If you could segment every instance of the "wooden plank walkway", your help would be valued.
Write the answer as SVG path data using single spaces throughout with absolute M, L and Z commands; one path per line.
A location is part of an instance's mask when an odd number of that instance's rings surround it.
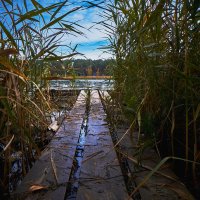
M 13 199 L 34 200 L 65 200 L 66 191 L 72 170 L 75 153 L 83 120 L 85 113 L 86 103 L 85 99 L 86 93 L 82 90 L 79 97 L 69 115 L 65 120 L 60 128 L 48 146 L 43 152 L 40 158 L 36 162 L 17 189 L 13 194 Z M 86 135 L 85 142 L 84 157 L 83 157 L 79 180 L 79 185 L 76 197 L 71 199 L 84 200 L 88 199 L 95 200 L 124 200 L 128 198 L 128 193 L 127 193 L 123 177 L 110 135 L 108 126 L 106 122 L 106 116 L 99 95 L 97 91 L 91 91 L 91 107 L 88 122 L 88 134 Z M 31 192 L 30 189 L 39 186 L 43 186 L 42 190 Z
M 128 193 L 127 193 L 124 181 L 115 150 L 113 149 L 113 145 L 108 126 L 106 122 L 106 115 L 103 108 L 98 92 L 96 90 L 91 92 L 91 104 L 89 117 L 88 128 L 89 131 L 87 135 L 86 140 L 85 151 L 81 169 L 80 180 L 80 184 L 77 195 L 77 200 L 124 200 L 128 198 Z
M 82 122 L 86 107 L 85 100 L 86 93 L 83 91 L 81 91 L 75 104 L 68 117 L 64 121 L 62 125 L 47 148 L 43 152 L 40 158 L 36 162 L 30 171 L 23 180 L 13 195 L 13 199 L 40 200 L 60 200 L 64 199 L 65 194 L 66 190 L 66 184 L 69 178 L 73 161 L 74 155 L 76 148 Z M 30 187 L 43 186 L 47 188 L 46 190 L 41 190 L 40 192 L 30 193 Z

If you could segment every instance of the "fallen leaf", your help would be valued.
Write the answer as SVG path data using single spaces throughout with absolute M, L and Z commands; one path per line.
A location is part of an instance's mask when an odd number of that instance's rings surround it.
M 46 190 L 49 188 L 47 186 L 37 185 L 33 185 L 29 188 L 29 192 L 33 192 L 42 190 Z
M 53 158 L 53 151 L 51 151 L 51 163 L 53 171 L 53 174 L 56 181 L 56 185 L 58 185 L 58 181 L 57 170 L 56 165 Z

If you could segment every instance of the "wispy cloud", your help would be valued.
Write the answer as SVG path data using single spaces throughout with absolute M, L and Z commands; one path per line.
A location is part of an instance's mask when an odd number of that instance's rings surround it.
M 89 51 L 85 50 L 81 52 L 84 53 L 84 56 L 79 55 L 75 56 L 75 58 L 79 58 L 86 59 L 84 58 L 89 59 L 95 59 L 93 60 L 98 59 L 105 59 L 112 58 L 112 55 L 102 51 L 103 50 L 95 49 L 94 51 L 88 50 Z
M 71 35 L 67 35 L 63 37 L 62 42 L 63 44 L 67 44 L 67 42 L 71 41 L 73 46 L 74 45 L 79 44 L 79 45 L 77 49 L 80 53 L 86 54 L 84 55 L 89 58 L 96 59 L 100 57 L 103 58 L 107 58 L 111 56 L 107 53 L 103 53 L 103 51 L 98 49 L 100 47 L 108 45 L 107 37 L 103 28 L 98 22 L 102 20 L 102 19 L 99 15 L 100 9 L 96 8 L 92 8 L 90 9 L 81 11 L 78 13 L 76 13 L 71 16 L 71 20 L 79 20 L 79 24 L 85 28 L 81 29 L 84 34 L 85 35 L 77 35 L 75 36 Z
M 84 35 L 80 35 L 76 34 L 75 36 L 73 35 L 67 34 L 62 37 L 61 41 L 60 41 L 62 45 L 69 45 L 70 42 L 72 47 L 78 44 L 79 44 L 77 50 L 81 53 L 86 54 L 84 55 L 88 58 L 96 59 L 100 57 L 99 56 L 102 58 L 106 58 L 110 57 L 110 55 L 105 53 L 97 48 L 104 46 L 108 44 L 108 42 L 106 42 L 106 35 L 103 28 L 98 22 L 104 19 L 100 16 L 102 14 L 102 10 L 96 7 L 92 7 L 94 8 L 84 8 L 77 11 L 67 16 L 65 20 L 69 22 L 76 22 L 82 26 L 84 28 L 76 27 L 84 33 Z M 83 1 L 81 0 L 69 0 L 68 2 L 68 6 L 59 13 L 57 17 L 72 9 L 77 6 L 83 5 Z M 59 47 L 58 52 L 63 52 L 63 55 L 66 50 L 64 46 L 60 48 Z M 60 0 L 49 0 L 48 3 L 54 2 L 60 2 Z M 43 4 L 44 4 L 43 0 L 39 1 Z

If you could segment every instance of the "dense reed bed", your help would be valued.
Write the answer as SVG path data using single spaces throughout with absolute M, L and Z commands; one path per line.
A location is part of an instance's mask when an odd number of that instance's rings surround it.
M 139 128 L 138 138 L 139 146 L 143 148 L 150 145 L 156 148 L 159 155 L 164 158 L 158 166 L 171 159 L 174 168 L 178 175 L 187 181 L 194 188 L 198 189 L 200 174 L 200 97 L 199 93 L 200 89 L 200 50 L 199 46 L 200 38 L 200 15 L 199 0 L 157 0 L 147 0 L 143 1 L 137 0 L 117 0 L 113 1 L 106 1 L 106 8 L 101 1 L 86 2 L 90 8 L 96 6 L 104 10 L 103 14 L 106 20 L 102 23 L 106 29 L 110 43 L 109 49 L 114 53 L 117 62 L 113 67 L 113 76 L 115 80 L 115 97 L 118 101 L 131 122 L 130 131 L 135 127 Z M 35 138 L 39 133 L 40 138 L 45 137 L 45 133 L 48 126 L 47 116 L 55 105 L 50 101 L 48 77 L 50 76 L 51 61 L 69 59 L 77 54 L 76 49 L 66 45 L 68 54 L 58 55 L 61 40 L 65 34 L 82 34 L 77 23 L 66 20 L 71 13 L 77 12 L 83 7 L 78 7 L 65 0 L 50 4 L 44 5 L 35 0 L 21 1 L 4 0 L 0 2 L 0 117 L 0 192 L 3 196 L 14 189 L 9 180 L 13 164 L 16 158 L 21 160 L 19 166 L 22 176 L 26 174 L 33 161 L 40 151 L 35 142 Z
M 0 153 L 0 186 L 1 196 L 3 197 L 15 188 L 16 184 L 13 178 L 13 174 L 18 182 L 27 172 L 31 166 L 36 156 L 41 153 L 35 142 L 36 138 L 40 138 L 41 142 L 45 136 L 46 131 L 49 124 L 47 118 L 50 114 L 55 106 L 50 100 L 49 91 L 49 82 L 42 78 L 50 76 L 50 70 L 51 62 L 56 60 L 62 63 L 62 59 L 68 59 L 77 54 L 76 50 L 66 47 L 68 54 L 60 56 L 55 53 L 59 50 L 61 38 L 66 34 L 83 34 L 77 30 L 77 24 L 74 22 L 66 21 L 66 17 L 72 13 L 80 9 L 82 7 L 76 7 L 66 1 L 61 1 L 58 3 L 46 4 L 45 6 L 34 0 L 26 1 L 14 1 L 6 0 L 0 2 L 0 75 L 1 79 L 0 90 Z M 16 159 L 20 161 L 15 163 Z
M 124 108 L 124 112 L 128 115 L 133 122 L 132 126 L 139 126 L 139 132 L 138 136 L 140 143 L 144 146 L 150 144 L 156 147 L 161 157 L 166 157 L 173 158 L 173 166 L 176 171 L 182 178 L 190 182 L 193 188 L 198 189 L 198 184 L 200 176 L 199 172 L 200 150 L 200 96 L 199 92 L 200 88 L 200 51 L 199 47 L 200 39 L 199 9 L 200 4 L 198 0 L 155 1 L 123 0 L 125 1 L 115 0 L 114 2 L 110 1 L 104 15 L 107 21 L 102 23 L 106 27 L 110 42 L 110 49 L 114 54 L 116 58 L 116 65 L 113 69 L 116 86 L 116 97 Z M 145 134 L 146 142 L 141 139 L 141 134 Z

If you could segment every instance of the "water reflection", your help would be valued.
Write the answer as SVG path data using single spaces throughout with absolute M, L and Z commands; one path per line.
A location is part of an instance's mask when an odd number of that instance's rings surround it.
M 112 90 L 114 85 L 114 81 L 112 80 L 107 80 L 103 79 L 99 80 L 93 80 L 81 79 L 78 79 L 74 80 L 52 80 L 50 84 L 51 89 L 63 90 L 67 90 L 78 89 L 78 90 L 85 89 L 90 89 L 107 90 Z

